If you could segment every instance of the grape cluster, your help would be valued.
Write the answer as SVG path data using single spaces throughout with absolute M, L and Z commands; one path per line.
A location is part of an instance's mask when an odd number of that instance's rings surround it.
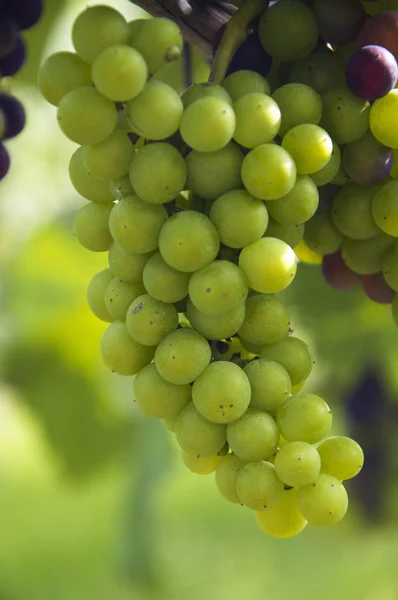
M 2 141 L 12 138 L 19 134 L 25 126 L 25 113 L 22 103 L 8 92 L 8 86 L 3 84 L 3 78 L 12 76 L 19 71 L 25 60 L 26 53 L 24 40 L 20 34 L 21 30 L 29 29 L 37 23 L 42 13 L 42 0 L 3 0 L 0 4 L 0 180 L 4 178 L 8 172 L 10 165 L 10 158 L 7 150 Z
M 277 294 L 293 283 L 297 267 L 295 248 L 302 238 L 318 240 L 334 253 L 343 238 L 325 211 L 319 212 L 319 188 L 336 177 L 341 165 L 338 131 L 367 129 L 358 113 L 359 127 L 351 115 L 327 130 L 327 104 L 313 86 L 298 81 L 272 87 L 260 72 L 243 68 L 229 73 L 222 85 L 205 83 L 191 85 L 181 96 L 155 74 L 182 53 L 181 30 L 164 17 L 127 23 L 121 14 L 107 6 L 95 6 L 78 15 L 71 35 L 76 52 L 59 52 L 49 57 L 39 71 L 38 85 L 45 98 L 56 106 L 59 128 L 79 146 L 70 159 L 69 172 L 73 187 L 90 202 L 75 214 L 74 233 L 83 247 L 95 252 L 108 252 L 109 267 L 96 274 L 88 286 L 88 305 L 98 318 L 110 324 L 101 340 L 101 356 L 111 372 L 134 377 L 133 390 L 135 401 L 145 415 L 163 420 L 181 447 L 184 464 L 196 474 L 215 473 L 217 487 L 225 498 L 254 510 L 260 527 L 274 537 L 290 537 L 302 531 L 307 524 L 328 525 L 339 522 L 347 512 L 348 500 L 342 481 L 354 477 L 362 468 L 363 452 L 356 442 L 346 437 L 328 437 L 332 423 L 331 409 L 321 397 L 300 391 L 312 371 L 314 361 L 306 342 L 292 335 L 290 311 Z M 265 12 L 258 24 L 258 38 L 273 62 L 288 61 L 301 73 L 300 61 L 311 61 L 320 36 L 316 16 L 303 2 L 282 0 Z M 318 64 L 330 74 L 321 57 Z

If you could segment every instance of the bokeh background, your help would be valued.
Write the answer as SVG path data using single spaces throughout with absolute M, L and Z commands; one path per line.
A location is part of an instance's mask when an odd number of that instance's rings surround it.
M 305 389 L 322 394 L 334 411 L 334 432 L 351 434 L 364 446 L 367 466 L 350 488 L 351 508 L 344 522 L 332 528 L 308 528 L 297 538 L 283 542 L 266 537 L 257 527 L 249 510 L 227 503 L 217 493 L 212 476 L 194 476 L 183 467 L 172 436 L 160 424 L 140 416 L 133 405 L 131 379 L 109 374 L 100 363 L 98 347 L 105 324 L 96 320 L 85 304 L 86 287 L 93 274 L 106 266 L 106 254 L 93 255 L 79 246 L 71 232 L 73 212 L 84 203 L 69 183 L 67 165 L 75 145 L 63 137 L 56 124 L 55 108 L 45 103 L 34 86 L 39 63 L 52 51 L 71 48 L 69 32 L 74 18 L 86 6 L 85 0 L 48 0 L 41 23 L 26 35 L 30 59 L 12 82 L 12 92 L 25 103 L 28 125 L 19 137 L 6 143 L 12 155 L 12 167 L 0 190 L 0 600 L 184 600 L 261 598 L 307 600 L 398 600 L 397 552 L 398 548 L 398 333 L 393 325 L 389 308 L 373 304 L 358 290 L 340 293 L 324 284 L 317 266 L 300 265 L 297 279 L 285 294 L 293 314 L 294 329 L 312 346 L 317 364 Z M 129 19 L 144 15 L 127 0 L 111 1 Z M 160 75 L 178 88 L 181 84 L 181 64 Z M 207 67 L 195 53 L 195 76 L 204 79 Z

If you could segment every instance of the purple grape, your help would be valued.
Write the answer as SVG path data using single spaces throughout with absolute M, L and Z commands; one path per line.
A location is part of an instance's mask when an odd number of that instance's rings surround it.
M 13 138 L 21 132 L 25 125 L 26 120 L 24 108 L 20 101 L 8 94 L 0 94 L 0 109 L 3 113 L 5 118 L 5 126 L 4 139 Z
M 322 271 L 325 281 L 338 290 L 347 290 L 351 289 L 357 285 L 359 281 L 359 276 L 350 270 L 343 260 L 340 251 L 330 254 L 323 256 Z
M 361 185 L 371 185 L 376 184 L 384 180 L 391 170 L 393 162 L 393 151 L 377 141 L 369 130 L 363 137 L 356 141 L 346 145 L 342 154 L 342 164 L 345 171 L 352 180 Z
M 42 0 L 6 0 L 7 11 L 15 20 L 20 30 L 28 29 L 35 25 L 39 20 L 43 11 L 43 4 Z
M 354 40 L 360 31 L 362 26 L 366 19 L 366 11 L 359 0 L 314 0 L 313 7 L 319 30 L 320 37 L 329 43 L 339 45 L 348 43 Z
M 398 66 L 395 58 L 390 51 L 380 46 L 372 45 L 361 47 L 349 59 L 346 66 L 346 81 L 349 88 L 356 96 L 366 100 L 373 101 L 383 96 L 393 89 L 398 78 Z
M 0 76 L 10 76 L 15 74 L 21 68 L 25 61 L 26 55 L 26 51 L 25 44 L 22 38 L 18 35 L 17 41 L 12 51 L 6 56 L 0 59 Z
M 0 57 L 6 56 L 8 54 L 12 51 L 16 43 L 18 34 L 18 29 L 17 25 L 15 21 L 4 9 L 5 8 L 0 8 Z
M 5 177 L 8 172 L 10 165 L 10 158 L 7 150 L 5 146 L 1 143 L 0 144 L 0 180 L 1 180 Z
M 362 275 L 361 278 L 362 286 L 368 298 L 377 303 L 382 304 L 391 304 L 395 296 L 395 292 L 390 288 L 386 282 L 382 273 L 377 273 L 370 275 Z
M 378 45 L 390 51 L 398 62 L 398 11 L 386 11 L 374 16 L 366 21 L 361 30 L 357 39 L 359 46 Z

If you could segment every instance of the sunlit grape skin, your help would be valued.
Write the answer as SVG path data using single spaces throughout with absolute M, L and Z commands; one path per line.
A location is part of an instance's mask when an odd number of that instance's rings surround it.
M 349 60 L 346 66 L 346 81 L 348 86 L 352 92 L 361 98 L 371 101 L 375 100 L 383 96 L 387 93 L 394 87 L 398 77 L 398 66 L 395 58 L 388 50 L 380 46 L 370 45 L 361 48 L 354 53 Z

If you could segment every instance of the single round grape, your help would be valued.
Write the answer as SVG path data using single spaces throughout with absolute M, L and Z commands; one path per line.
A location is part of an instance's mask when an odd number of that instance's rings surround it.
M 0 55 L 0 72 L 2 77 L 8 77 L 13 75 L 17 73 L 22 67 L 25 62 L 26 58 L 26 45 L 21 35 L 17 34 L 16 40 L 12 50 L 5 56 L 1 57 Z
M 178 328 L 178 313 L 174 306 L 154 299 L 148 294 L 144 294 L 135 298 L 129 306 L 126 317 L 126 324 L 129 334 L 138 342 L 146 346 L 156 346 L 168 335 Z
M 297 265 L 296 262 L 296 257 L 291 247 L 284 242 L 275 238 L 267 237 L 259 240 L 245 247 L 240 254 L 239 259 L 239 266 L 242 270 L 251 288 L 258 292 L 266 294 L 273 294 L 281 291 L 291 284 L 296 274 Z
M 229 94 L 226 89 L 220 85 L 214 84 L 210 82 L 206 82 L 202 83 L 195 83 L 186 89 L 181 96 L 181 98 L 184 108 L 188 106 L 198 99 L 209 96 L 216 97 L 220 98 L 232 105 L 232 100 Z
M 211 351 L 207 340 L 195 331 L 189 328 L 183 328 L 177 330 L 170 334 L 161 342 L 156 350 L 155 357 L 155 361 L 156 367 L 161 376 L 168 381 L 177 385 L 184 385 L 192 382 L 202 373 L 209 363 L 211 358 Z
M 74 52 L 56 52 L 49 56 L 41 66 L 38 72 L 37 84 L 41 93 L 48 102 L 57 106 L 64 95 L 73 89 L 91 85 L 91 81 L 90 66 L 85 62 Z
M 108 259 L 108 263 L 115 277 L 117 277 L 127 283 L 135 284 L 142 281 L 144 268 L 149 259 L 152 255 L 152 253 L 140 254 L 127 252 L 115 242 L 113 242 L 109 250 Z
M 347 266 L 342 257 L 340 250 L 338 252 L 324 256 L 322 264 L 322 274 L 327 283 L 339 290 L 346 290 L 354 288 L 359 282 L 358 276 Z
M 383 261 L 382 266 L 383 275 L 386 281 L 390 288 L 397 292 L 398 290 L 398 245 L 394 243 L 394 245 L 389 251 L 386 255 Z
M 219 150 L 228 144 L 231 140 L 234 133 L 236 121 L 234 111 L 230 104 L 226 101 L 218 97 L 212 96 L 207 96 L 197 100 L 185 108 L 181 121 L 180 128 L 180 132 L 183 139 L 191 148 L 203 152 L 213 152 Z
M 270 96 L 260 93 L 249 93 L 237 100 L 233 105 L 236 118 L 236 125 L 234 135 L 234 140 L 242 146 L 248 148 L 252 148 L 272 141 L 278 133 L 281 121 L 281 113 L 277 104 Z
M 207 420 L 216 423 L 221 423 L 225 424 L 234 422 L 242 416 L 245 412 L 250 403 L 251 391 L 249 380 L 243 370 L 236 364 L 225 361 L 217 361 L 208 365 L 195 381 L 192 388 L 192 399 L 195 406 L 199 413 Z
M 85 198 L 94 202 L 103 203 L 110 203 L 112 199 L 112 195 L 107 182 L 93 176 L 88 170 L 84 162 L 83 157 L 84 152 L 83 147 L 79 147 L 72 156 L 69 163 L 69 176 L 72 184 L 76 191 Z
M 91 74 L 93 82 L 99 92 L 106 97 L 114 101 L 125 102 L 134 98 L 140 94 L 145 86 L 148 74 L 148 69 L 144 59 L 135 49 L 125 45 L 112 45 L 102 50 L 95 59 L 92 65 Z
M 332 424 L 332 417 L 330 409 L 326 402 L 317 395 L 300 393 L 293 396 L 285 403 L 279 409 L 276 416 L 276 420 L 282 436 L 289 442 L 296 441 L 303 441 L 311 444 L 319 441 L 326 436 L 330 429 Z
M 243 369 L 250 381 L 251 389 L 251 406 L 266 412 L 274 416 L 281 405 L 289 398 L 291 391 L 291 383 L 289 375 L 285 368 L 274 361 L 270 360 L 261 359 L 252 361 Z
M 269 94 L 270 92 L 270 88 L 268 83 L 264 77 L 255 71 L 247 70 L 241 69 L 243 70 L 237 70 L 226 77 L 223 83 L 223 87 L 227 91 L 234 102 L 248 94 L 254 93 Z
M 283 148 L 274 144 L 264 144 L 252 150 L 245 156 L 242 166 L 241 174 L 244 185 L 248 192 L 254 196 L 263 200 L 272 200 L 280 198 L 288 193 L 294 186 L 296 179 L 296 166 L 290 154 Z
M 161 230 L 159 238 L 159 246 L 160 252 L 164 260 L 172 267 L 183 272 L 194 272 L 204 267 L 212 262 L 218 253 L 219 247 L 219 238 L 216 229 L 208 217 L 196 211 L 187 211 L 177 213 L 168 219 Z
M 391 1 L 391 6 L 387 7 L 388 9 L 381 12 L 365 22 L 358 37 L 358 42 L 360 46 L 377 45 L 387 49 L 393 54 L 396 60 L 398 60 L 398 44 L 396 32 L 397 32 L 398 18 L 395 3 Z M 378 0 L 376 8 L 379 10 L 380 0 Z
M 183 111 L 183 104 L 177 92 L 169 85 L 160 81 L 154 80 L 150 80 L 139 95 L 129 102 L 127 106 L 127 119 L 134 132 L 148 139 L 155 140 L 162 140 L 174 134 L 178 129 Z
M 321 460 L 321 471 L 336 478 L 340 481 L 350 479 L 356 476 L 362 468 L 364 460 L 363 451 L 357 442 L 350 438 L 341 436 L 335 436 L 324 441 L 317 447 Z
M 295 337 L 290 336 L 283 339 L 274 345 L 264 347 L 261 352 L 261 358 L 274 361 L 278 363 L 285 368 L 289 375 L 292 385 L 297 385 L 308 379 L 313 367 L 313 358 L 306 343 Z
M 226 429 L 225 425 L 209 422 L 199 414 L 191 401 L 179 414 L 175 423 L 175 432 L 177 441 L 183 451 L 190 455 L 200 457 L 208 457 L 214 455 L 222 449 L 226 442 Z
M 345 146 L 342 158 L 342 164 L 345 171 L 352 180 L 361 185 L 370 185 L 378 183 L 387 177 L 391 170 L 393 162 L 393 151 L 386 147 L 376 140 L 370 131 L 360 139 Z
M 394 238 L 382 233 L 382 234 L 367 240 L 353 240 L 349 238 L 344 239 L 341 250 L 343 259 L 349 268 L 355 273 L 362 275 L 368 275 L 380 272 L 382 269 L 383 262 L 394 242 Z
M 146 264 L 143 271 L 143 282 L 148 293 L 154 298 L 163 302 L 170 303 L 178 302 L 187 296 L 188 292 L 188 287 L 190 275 L 176 270 L 171 267 L 165 262 L 160 253 L 157 253 L 150 258 Z
M 309 86 L 301 83 L 289 83 L 277 89 L 271 96 L 279 106 L 281 113 L 281 124 L 279 132 L 279 136 L 284 136 L 289 130 L 298 125 L 305 124 L 318 124 L 322 115 L 322 101 L 320 95 Z
M 312 174 L 311 177 L 316 186 L 321 187 L 333 181 L 337 175 L 340 169 L 341 165 L 341 153 L 339 148 L 337 144 L 333 142 L 333 146 L 332 153 L 330 159 L 326 165 L 321 169 L 315 173 Z
M 90 282 L 87 291 L 87 301 L 90 309 L 97 318 L 110 323 L 116 319 L 108 312 L 105 302 L 105 291 L 109 283 L 113 280 L 114 276 L 111 269 L 103 269 L 94 276 Z
M 262 531 L 270 536 L 283 539 L 293 537 L 299 534 L 306 526 L 307 522 L 302 515 L 299 510 L 297 502 L 297 492 L 293 489 L 283 490 L 281 498 L 277 505 L 269 510 L 256 511 L 256 521 Z
M 97 204 L 91 203 L 84 206 L 75 213 L 73 224 L 73 232 L 80 244 L 85 248 L 94 252 L 101 252 L 109 250 L 112 242 L 112 237 L 109 228 L 109 218 L 113 205 L 111 204 Z
M 271 201 L 267 205 L 268 210 L 272 217 L 281 225 L 294 225 L 304 223 L 310 219 L 315 213 L 318 207 L 319 199 L 319 194 L 316 186 L 311 178 L 305 175 L 299 175 L 296 180 L 295 184 L 288 194 L 279 199 Z
M 248 461 L 254 461 L 265 460 L 275 453 L 279 438 L 279 430 L 273 418 L 268 414 L 257 409 L 249 407 L 241 418 L 227 426 L 227 437 L 229 446 L 234 454 L 243 460 Z
M 116 10 L 108 6 L 99 5 L 90 7 L 78 15 L 73 25 L 72 32 L 72 41 L 78 55 L 87 63 L 91 63 L 102 50 L 110 46 L 117 44 L 129 44 L 129 28 L 127 23 L 123 16 Z
M 184 385 L 176 385 L 169 382 L 160 376 L 153 362 L 143 368 L 134 378 L 133 387 L 133 392 L 134 398 L 142 412 L 150 417 L 163 419 L 176 417 L 191 399 L 191 388 L 188 384 Z
M 341 144 L 347 144 L 355 141 L 361 138 L 369 128 L 369 116 L 370 106 L 368 102 L 361 99 L 356 96 L 345 86 L 337 85 L 326 91 L 322 98 L 323 104 L 323 114 L 319 125 L 326 130 L 336 143 Z
M 231 262 L 223 260 L 216 260 L 193 274 L 189 282 L 189 294 L 192 302 L 199 311 L 207 315 L 218 315 L 233 310 L 239 304 L 245 301 L 248 293 L 248 286 L 241 270 Z
M 254 197 L 245 190 L 237 189 L 225 193 L 215 200 L 211 207 L 209 214 L 210 219 L 217 229 L 221 242 L 225 245 L 231 248 L 241 248 L 250 244 L 260 239 L 264 234 L 268 225 L 268 213 L 264 202 Z
M 305 519 L 311 524 L 324 526 L 336 524 L 345 516 L 348 506 L 348 497 L 345 489 L 341 482 L 329 475 L 321 474 L 315 482 L 307 486 L 299 488 L 297 495 L 298 504 L 300 511 Z
M 304 4 L 291 0 L 286 0 L 285 2 L 277 3 L 272 6 L 265 11 L 261 19 L 259 26 L 259 35 L 261 43 L 264 48 L 273 58 L 283 62 L 293 62 L 309 55 L 316 45 L 318 40 L 318 30 L 314 15 L 310 9 Z
M 114 239 L 118 245 L 128 252 L 145 254 L 154 250 L 158 247 L 159 234 L 163 225 L 167 219 L 167 214 L 163 206 L 159 205 L 150 204 L 135 195 L 124 197 L 113 209 L 109 221 L 110 230 Z
M 276 473 L 280 480 L 285 484 L 292 487 L 298 487 L 308 485 L 314 482 L 319 476 L 321 465 L 321 459 L 316 449 L 311 445 L 305 442 L 299 441 L 295 441 L 287 443 L 280 449 L 275 458 L 275 467 Z
M 176 23 L 169 19 L 160 17 L 161 18 L 154 18 L 146 19 L 136 32 L 132 40 L 132 45 L 143 57 L 148 66 L 149 73 L 154 74 L 171 62 L 181 56 L 183 41 L 180 29 Z
M 238 497 L 244 505 L 254 510 L 260 510 L 271 509 L 276 506 L 282 497 L 283 485 L 276 473 L 273 465 L 266 461 L 250 462 L 242 468 L 237 477 L 237 481 L 236 488 Z
M 234 503 L 241 504 L 241 502 L 237 494 L 236 488 L 237 486 L 237 479 L 238 475 L 246 463 L 241 459 L 232 453 L 222 457 L 216 471 L 215 478 L 217 487 L 222 496 L 227 500 Z
M 304 239 L 309 248 L 322 255 L 334 253 L 342 246 L 343 236 L 339 230 L 336 227 L 329 214 L 325 213 L 316 213 L 305 225 Z
M 372 207 L 374 220 L 379 228 L 384 232 L 394 237 L 398 237 L 398 181 L 389 181 L 382 186 L 373 198 L 373 205 Z
M 314 0 L 313 7 L 319 31 L 320 37 L 327 42 L 338 45 L 347 44 L 355 39 L 365 21 L 366 15 L 364 8 L 359 0 Z
M 186 467 L 193 473 L 201 475 L 205 475 L 210 474 L 215 472 L 219 465 L 222 457 L 218 454 L 208 457 L 195 457 L 184 452 L 182 452 L 182 459 Z
M 117 179 L 122 177 L 128 173 L 131 161 L 134 154 L 134 149 L 128 137 L 123 131 L 116 129 L 106 139 L 99 143 L 94 145 L 86 145 L 82 147 L 82 158 L 89 173 L 94 177 L 104 180 Z
M 246 302 L 246 312 L 244 321 L 239 331 L 239 336 L 252 343 L 260 346 L 277 343 L 276 342 L 288 335 L 290 323 L 290 314 L 285 304 L 279 299 L 272 295 L 267 295 L 257 294 L 249 297 Z
M 0 141 L 0 181 L 6 176 L 9 170 L 10 164 L 10 159 L 9 154 L 7 150 L 4 145 Z
M 362 275 L 361 278 L 362 287 L 367 297 L 374 302 L 381 304 L 392 304 L 395 294 L 391 287 L 387 284 L 382 272 L 369 275 Z
M 293 63 L 292 68 L 289 74 L 289 81 L 293 83 L 299 83 L 307 86 L 319 94 L 323 94 L 329 89 L 338 83 L 341 77 L 341 66 L 334 53 L 327 53 L 320 51 L 311 53 L 309 56 Z M 283 110 L 281 106 L 282 116 L 283 120 Z
M 284 137 L 282 143 L 283 147 L 292 157 L 296 165 L 297 173 L 302 174 L 310 174 L 315 173 L 326 166 L 331 157 L 333 148 L 333 143 L 330 137 L 326 131 L 317 125 L 307 124 L 302 124 L 291 129 Z
M 66 93 L 62 98 L 59 103 L 57 114 L 58 123 L 63 133 L 71 140 L 79 144 L 96 144 L 104 140 L 112 133 L 117 123 L 117 112 L 114 103 L 100 94 L 93 87 L 78 87 Z
M 153 143 L 140 148 L 136 153 L 131 163 L 130 170 L 130 177 L 133 188 L 138 196 L 147 202 L 154 204 L 160 204 L 168 202 L 176 198 L 184 188 L 187 176 L 185 162 L 180 153 L 171 144 L 163 143 Z
M 269 223 L 264 237 L 269 238 L 275 238 L 280 240 L 288 244 L 291 248 L 295 248 L 302 240 L 304 234 L 305 224 L 283 225 L 279 224 L 278 222 L 271 218 L 269 218 Z
M 146 293 L 146 290 L 141 282 L 133 284 L 124 282 L 117 278 L 113 278 L 105 290 L 104 300 L 107 310 L 114 319 L 124 321 L 126 318 L 127 311 L 131 303 L 139 296 Z
M 114 321 L 104 333 L 101 342 L 100 349 L 103 362 L 111 371 L 125 376 L 134 375 L 139 372 L 142 368 L 151 362 L 154 354 L 154 348 L 142 345 L 132 339 L 127 330 L 125 323 L 120 321 Z
M 206 338 L 210 340 L 221 340 L 235 335 L 243 323 L 245 314 L 245 303 L 243 302 L 235 306 L 234 310 L 215 315 L 207 315 L 199 311 L 189 298 L 187 303 L 186 312 L 188 318 L 193 328 Z
M 340 189 L 339 193 L 334 197 L 332 208 L 332 218 L 335 225 L 342 234 L 353 239 L 368 239 L 377 236 L 380 232 L 372 214 L 372 203 L 379 186 L 361 186 L 355 183 L 348 183 Z
M 380 46 L 372 45 L 368 45 L 357 50 L 349 59 L 346 66 L 346 81 L 349 88 L 355 95 L 366 100 L 373 101 L 384 96 L 395 87 L 398 77 L 398 66 L 395 58 L 389 50 Z

